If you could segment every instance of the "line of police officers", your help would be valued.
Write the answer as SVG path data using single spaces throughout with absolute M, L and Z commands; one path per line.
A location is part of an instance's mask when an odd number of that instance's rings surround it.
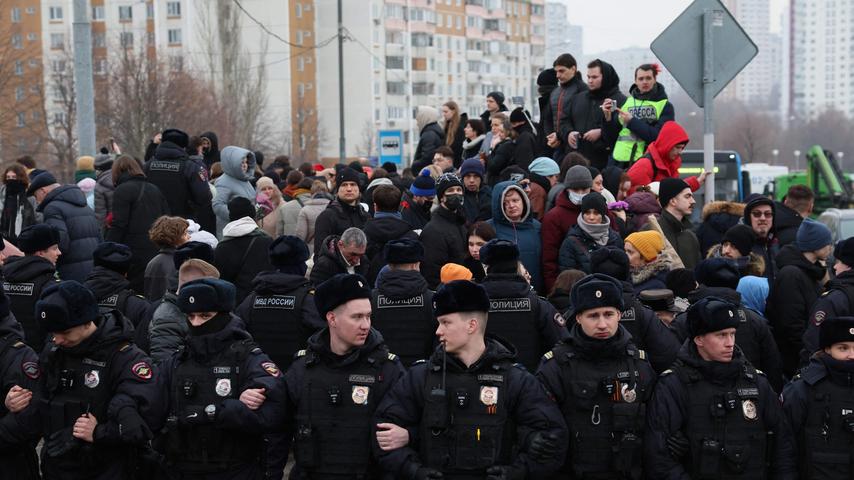
M 588 275 L 571 288 L 571 325 L 528 290 L 516 287 L 511 267 L 519 251 L 509 242 L 490 241 L 481 254 L 502 297 L 489 297 L 490 288 L 464 281 L 449 282 L 433 294 L 414 278 L 424 248 L 416 241 L 390 241 L 385 252 L 390 264 L 373 291 L 360 275 L 336 275 L 313 292 L 300 282 L 292 282 L 293 290 L 258 290 L 251 303 L 249 329 L 235 311 L 235 286 L 210 277 L 191 281 L 179 288 L 177 304 L 187 318 L 188 334 L 180 350 L 157 366 L 134 343 L 131 323 L 116 310 L 100 311 L 92 293 L 78 282 L 66 281 L 47 285 L 34 307 L 34 320 L 51 335 L 39 359 L 26 343 L 4 295 L 0 304 L 0 370 L 5 397 L 0 420 L 0 467 L 3 478 L 39 478 L 35 444 L 41 438 L 41 476 L 60 479 L 119 478 L 241 479 L 275 477 L 269 458 L 294 450 L 295 465 L 290 478 L 323 479 L 629 479 L 854 478 L 854 317 L 827 318 L 819 325 L 819 348 L 808 367 L 784 389 L 782 405 L 762 372 L 753 367 L 735 342 L 740 306 L 724 298 L 709 295 L 693 303 L 685 315 L 687 337 L 670 368 L 659 377 L 620 319 L 627 309 L 623 282 L 605 274 Z M 287 322 L 301 322 L 308 301 L 326 326 L 310 336 L 285 373 L 258 347 L 251 329 L 277 318 L 284 328 L 302 331 Z M 270 247 L 281 274 L 308 258 L 300 242 L 284 237 Z M 552 340 L 550 331 L 559 337 L 551 349 L 542 353 L 538 370 L 517 362 Z M 420 359 L 407 369 L 390 348 Z M 425 342 L 428 325 L 438 342 Z M 533 332 L 543 336 L 531 342 L 522 337 Z M 529 351 L 517 352 L 517 341 Z

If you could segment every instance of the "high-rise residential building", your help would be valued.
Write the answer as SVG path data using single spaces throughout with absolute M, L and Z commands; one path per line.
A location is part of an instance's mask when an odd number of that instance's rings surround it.
M 562 53 L 570 53 L 577 59 L 583 58 L 583 30 L 581 26 L 569 24 L 567 13 L 567 8 L 565 4 L 558 2 L 546 2 L 546 60 L 549 64 Z
M 780 51 L 779 38 L 771 33 L 770 0 L 724 0 L 724 4 L 757 46 L 759 51 L 757 55 L 720 94 L 722 98 L 732 99 L 748 106 L 775 111 L 779 105 L 779 97 L 782 69 L 779 60 Z

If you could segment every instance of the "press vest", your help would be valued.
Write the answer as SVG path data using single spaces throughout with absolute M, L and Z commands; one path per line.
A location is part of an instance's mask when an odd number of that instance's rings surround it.
M 644 154 L 647 145 L 645 141 L 639 138 L 625 125 L 618 134 L 618 138 L 613 150 L 613 158 L 619 162 L 633 162 Z M 639 100 L 629 96 L 619 110 L 630 112 L 633 116 L 650 124 L 657 122 L 668 100 L 664 99 L 657 101 Z M 623 123 L 620 118 L 620 123 Z
M 153 157 L 145 166 L 145 171 L 148 181 L 157 186 L 164 194 L 168 202 L 172 215 L 188 218 L 193 217 L 193 212 L 189 205 L 190 197 L 190 191 L 185 179 L 184 170 L 188 163 L 193 163 L 186 160 L 169 159 L 159 160 Z
M 46 344 L 47 332 L 43 330 L 35 318 L 35 305 L 38 300 L 45 285 L 56 280 L 54 274 L 38 276 L 29 282 L 18 283 L 3 281 L 3 289 L 10 302 L 10 310 L 14 313 L 15 317 L 22 326 L 24 333 L 25 342 L 37 352 L 41 352 Z
M 807 417 L 799 444 L 802 445 L 800 466 L 802 478 L 822 480 L 854 480 L 854 387 L 844 387 L 833 382 L 827 376 L 808 389 Z
M 290 366 L 297 351 L 304 346 L 308 338 L 313 332 L 309 331 L 303 326 L 302 315 L 302 307 L 306 297 L 311 290 L 311 286 L 304 286 L 283 294 L 269 294 L 261 295 L 253 293 L 251 320 L 248 324 L 248 329 L 261 348 L 271 359 L 278 366 L 284 371 Z
M 536 323 L 540 316 L 540 299 L 536 294 L 530 292 L 527 296 L 519 297 L 494 298 L 490 296 L 490 308 L 486 330 L 487 334 L 495 335 L 512 343 L 518 351 L 517 361 L 525 366 L 529 371 L 534 372 L 538 367 L 540 359 L 548 348 L 543 345 Z
M 375 290 L 372 294 L 371 300 L 372 308 L 372 326 L 382 333 L 385 342 L 389 349 L 395 352 L 400 352 L 400 358 L 404 365 L 408 366 L 418 360 L 427 358 L 432 354 L 437 323 L 434 317 L 432 306 L 433 292 L 429 291 L 404 299 L 393 299 L 381 294 Z

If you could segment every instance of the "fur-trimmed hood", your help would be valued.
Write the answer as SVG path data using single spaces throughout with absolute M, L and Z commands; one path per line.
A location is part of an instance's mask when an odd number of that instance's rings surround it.
M 721 213 L 743 218 L 744 212 L 745 204 L 736 202 L 718 201 L 713 201 L 703 207 L 702 214 L 702 220 L 706 222 L 711 215 Z
M 763 257 L 751 251 L 748 256 L 742 257 L 736 260 L 739 272 L 741 277 L 750 276 L 763 277 L 766 267 L 765 261 Z M 713 258 L 722 257 L 721 251 L 722 245 L 720 244 L 716 244 L 711 247 L 706 258 Z
M 673 263 L 668 253 L 661 253 L 656 259 L 637 269 L 632 269 L 631 273 L 630 273 L 632 285 L 637 285 L 642 283 L 663 272 L 668 272 L 673 269 Z

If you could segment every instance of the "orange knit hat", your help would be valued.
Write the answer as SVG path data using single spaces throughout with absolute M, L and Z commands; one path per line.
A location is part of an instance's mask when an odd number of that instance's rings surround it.
M 659 232 L 652 230 L 633 233 L 626 237 L 625 242 L 630 243 L 637 249 L 645 261 L 649 262 L 657 258 L 664 248 L 664 240 L 662 236 Z
M 471 281 L 473 277 L 472 272 L 467 268 L 461 265 L 453 263 L 448 263 L 443 266 L 440 271 L 440 280 L 442 285 L 455 280 L 464 280 Z

